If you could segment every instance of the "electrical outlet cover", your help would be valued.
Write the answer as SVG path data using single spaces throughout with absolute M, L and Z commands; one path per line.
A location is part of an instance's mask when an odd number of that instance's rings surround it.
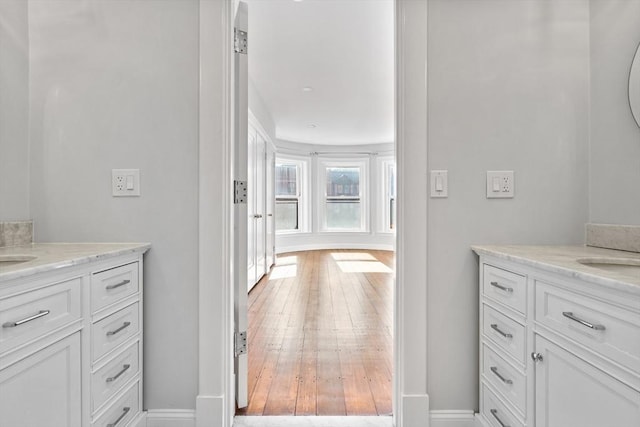
M 115 197 L 131 197 L 140 196 L 140 176 L 139 169 L 112 169 L 112 195 Z M 127 189 L 127 179 L 133 183 L 133 188 Z
M 486 190 L 487 198 L 514 198 L 514 193 L 515 182 L 514 179 L 514 171 L 487 171 L 486 184 Z M 499 185 L 497 191 L 494 191 L 494 179 L 498 179 Z

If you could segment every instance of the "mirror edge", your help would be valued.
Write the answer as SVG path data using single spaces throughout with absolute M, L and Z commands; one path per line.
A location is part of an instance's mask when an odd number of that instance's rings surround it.
M 640 126 L 640 43 L 639 43 L 631 63 L 629 72 L 628 95 L 629 106 L 633 117 L 639 128 Z

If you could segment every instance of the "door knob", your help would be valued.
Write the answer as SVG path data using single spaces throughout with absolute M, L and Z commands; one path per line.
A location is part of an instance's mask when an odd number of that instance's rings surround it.
M 533 352 L 532 354 L 531 352 L 531 357 L 534 362 L 539 362 L 543 361 L 543 356 L 541 353 Z

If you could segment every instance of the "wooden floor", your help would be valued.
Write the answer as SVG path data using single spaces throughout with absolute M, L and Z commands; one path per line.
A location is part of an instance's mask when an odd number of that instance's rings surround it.
M 339 250 L 327 250 L 281 254 L 269 277 L 265 277 L 249 294 L 249 327 L 248 332 L 249 364 L 249 407 L 237 411 L 237 415 L 390 415 L 392 408 L 392 319 L 394 254 L 387 251 Z

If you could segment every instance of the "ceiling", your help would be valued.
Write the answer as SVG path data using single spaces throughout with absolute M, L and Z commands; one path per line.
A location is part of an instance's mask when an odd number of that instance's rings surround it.
M 249 0 L 249 76 L 274 119 L 277 139 L 304 143 L 346 145 L 391 142 L 394 138 L 394 21 L 393 0 Z M 303 91 L 304 87 L 312 87 L 312 91 Z

